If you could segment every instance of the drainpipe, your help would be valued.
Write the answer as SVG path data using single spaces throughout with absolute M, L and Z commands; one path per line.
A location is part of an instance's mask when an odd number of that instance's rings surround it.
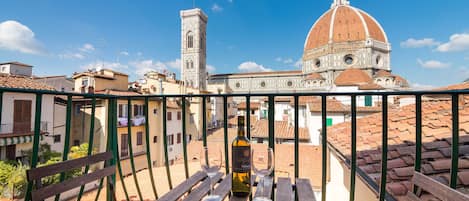
M 160 95 L 163 95 L 163 81 L 160 77 L 158 80 L 160 84 Z

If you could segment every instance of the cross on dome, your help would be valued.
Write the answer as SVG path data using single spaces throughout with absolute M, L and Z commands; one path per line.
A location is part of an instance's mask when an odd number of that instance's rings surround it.
M 350 4 L 349 0 L 334 0 L 333 4 L 331 5 L 331 9 L 332 8 L 342 5 L 350 5 Z

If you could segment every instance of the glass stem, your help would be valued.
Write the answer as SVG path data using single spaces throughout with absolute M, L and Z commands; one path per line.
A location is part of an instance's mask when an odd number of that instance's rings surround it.
M 259 187 L 260 194 L 259 192 L 260 196 L 260 197 L 264 197 L 264 176 L 260 176 L 260 189 Z
M 210 175 L 208 178 L 210 190 L 209 193 L 209 195 L 213 195 L 213 187 L 211 183 L 212 183 L 212 178 Z

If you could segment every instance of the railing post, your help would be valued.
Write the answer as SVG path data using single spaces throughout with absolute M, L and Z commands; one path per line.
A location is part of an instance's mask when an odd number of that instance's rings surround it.
M 355 199 L 355 190 L 356 170 L 356 129 L 357 131 L 356 122 L 357 124 L 356 117 L 356 95 L 352 95 L 351 98 L 352 98 L 351 103 L 351 113 L 352 118 L 351 120 L 352 126 L 351 124 L 352 129 L 351 142 L 351 168 L 350 189 L 350 194 L 349 199 L 350 201 L 354 201 Z
M 250 110 L 251 110 L 250 105 L 250 98 L 251 98 L 248 94 L 246 97 L 246 129 L 247 127 L 246 132 L 246 134 L 248 139 L 251 140 L 251 130 L 250 127 L 251 129 L 250 115 L 251 117 Z
M 203 96 L 202 99 L 202 128 L 203 142 L 203 146 L 206 147 L 207 145 L 207 122 L 206 105 L 206 96 Z
M 379 195 L 379 199 L 380 201 L 384 201 L 385 199 L 386 194 L 387 170 L 387 164 L 388 142 L 388 96 L 383 94 L 382 99 L 382 146 L 381 177 L 381 181 Z
M 227 175 L 229 172 L 229 167 L 228 144 L 228 105 L 227 107 L 228 101 L 227 96 L 223 96 L 223 100 L 224 122 L 224 143 L 225 161 L 225 171 Z
M 422 96 L 423 95 L 419 94 L 415 97 L 416 102 L 415 106 L 416 116 L 416 140 L 415 161 L 415 165 L 414 169 L 416 172 L 420 172 L 421 168 L 421 164 L 422 146 L 422 100 Z M 415 184 L 413 187 L 413 192 L 417 194 L 417 187 Z
M 68 156 L 70 147 L 69 145 L 70 141 L 71 123 L 71 119 L 72 103 L 73 96 L 69 95 L 70 96 L 67 96 L 66 118 L 66 127 L 64 143 L 63 151 L 62 156 L 62 161 L 64 161 L 68 160 Z M 63 171 L 60 175 L 60 182 L 63 182 L 65 178 L 65 174 Z M 59 201 L 60 197 L 60 193 L 55 196 L 55 201 Z M 35 106 L 38 107 L 38 105 Z M 39 107 L 41 107 L 40 104 Z
M 325 95 L 321 96 L 321 106 L 322 130 L 321 128 L 322 134 L 321 142 L 322 146 L 322 184 L 321 199 L 322 201 L 326 201 L 327 185 L 327 97 L 328 96 Z
M 127 189 L 125 184 L 123 175 L 122 170 L 121 159 L 120 161 L 119 151 L 117 131 L 117 106 L 118 108 L 117 98 L 111 98 L 110 100 L 109 98 L 108 109 L 108 130 L 112 136 L 113 141 L 112 145 L 114 153 L 114 157 L 117 163 L 117 167 L 119 175 L 120 180 L 122 181 L 121 184 L 124 191 L 125 197 L 127 201 L 129 201 L 130 200 L 128 194 Z M 115 177 L 114 180 L 115 182 Z
M 451 176 L 450 183 L 450 187 L 454 189 L 456 188 L 458 178 L 457 177 L 458 173 L 459 151 L 459 96 L 457 93 L 453 93 L 455 94 L 452 94 L 452 142 L 451 150 L 452 148 L 451 163 L 451 168 L 450 172 Z
M 94 137 L 95 119 L 96 100 L 96 98 L 92 98 L 91 105 L 91 106 L 90 127 L 88 145 L 87 156 L 90 156 L 92 153 L 94 142 Z M 79 201 L 81 200 L 84 190 L 85 185 L 80 186 L 80 190 L 77 199 Z M 84 170 L 83 174 L 87 174 L 89 170 L 89 165 L 87 165 Z
M 40 126 L 42 107 L 42 96 L 44 96 L 40 93 L 36 93 L 35 108 L 35 117 L 34 132 L 33 145 L 31 163 L 31 167 L 29 168 L 36 168 L 38 160 L 39 143 L 40 137 Z M 33 185 L 33 181 L 29 181 L 31 182 L 28 182 L 27 190 L 25 198 L 25 201 L 27 201 L 31 200 L 31 193 Z
M 294 159 L 295 163 L 294 177 L 297 178 L 299 177 L 299 98 L 298 96 L 294 96 Z
M 147 165 L 149 170 L 149 174 L 152 187 L 152 190 L 156 200 L 157 198 L 158 200 L 158 196 L 154 179 L 153 168 L 151 161 L 151 157 L 150 140 L 149 118 L 149 112 L 150 108 L 149 103 L 149 97 L 145 97 L 144 101 L 145 101 L 144 113 L 145 117 L 145 135 L 146 145 L 147 155 L 146 153 L 147 159 Z
M 162 101 L 162 115 L 163 135 L 163 146 L 165 161 L 165 165 L 167 176 L 169 186 L 170 190 L 173 188 L 172 184 L 170 168 L 169 167 L 168 147 L 167 136 L 167 97 L 165 96 L 163 96 Z
M 132 101 L 130 97 L 128 98 L 127 99 L 127 106 L 128 104 L 127 111 L 127 130 L 128 132 L 127 137 L 128 147 L 129 151 L 131 168 L 132 174 L 136 187 L 137 193 L 139 197 L 140 200 L 143 200 L 143 197 L 140 189 L 139 184 L 136 173 L 134 158 L 132 142 L 132 123 L 131 119 L 132 109 Z
M 275 151 L 275 97 L 274 95 L 270 95 L 268 96 L 269 106 L 268 110 L 269 130 L 269 147 L 272 148 L 273 151 Z M 274 194 L 274 185 L 272 185 L 272 191 L 271 198 L 273 199 L 275 195 Z M 271 176 L 274 178 L 275 178 L 275 166 L 274 164 L 274 169 L 272 172 Z
M 183 95 L 182 100 L 182 129 L 183 147 L 183 155 L 184 161 L 185 175 L 186 179 L 189 178 L 188 162 L 187 153 L 187 143 L 186 124 L 186 99 Z

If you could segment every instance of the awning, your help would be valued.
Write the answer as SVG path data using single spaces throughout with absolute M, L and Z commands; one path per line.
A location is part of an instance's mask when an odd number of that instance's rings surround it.
M 0 135 L 0 146 L 4 146 L 18 144 L 28 143 L 33 141 L 33 135 L 28 135 L 24 136 L 20 136 L 4 137 L 2 139 Z M 41 134 L 40 138 L 41 142 L 43 140 L 43 136 Z

